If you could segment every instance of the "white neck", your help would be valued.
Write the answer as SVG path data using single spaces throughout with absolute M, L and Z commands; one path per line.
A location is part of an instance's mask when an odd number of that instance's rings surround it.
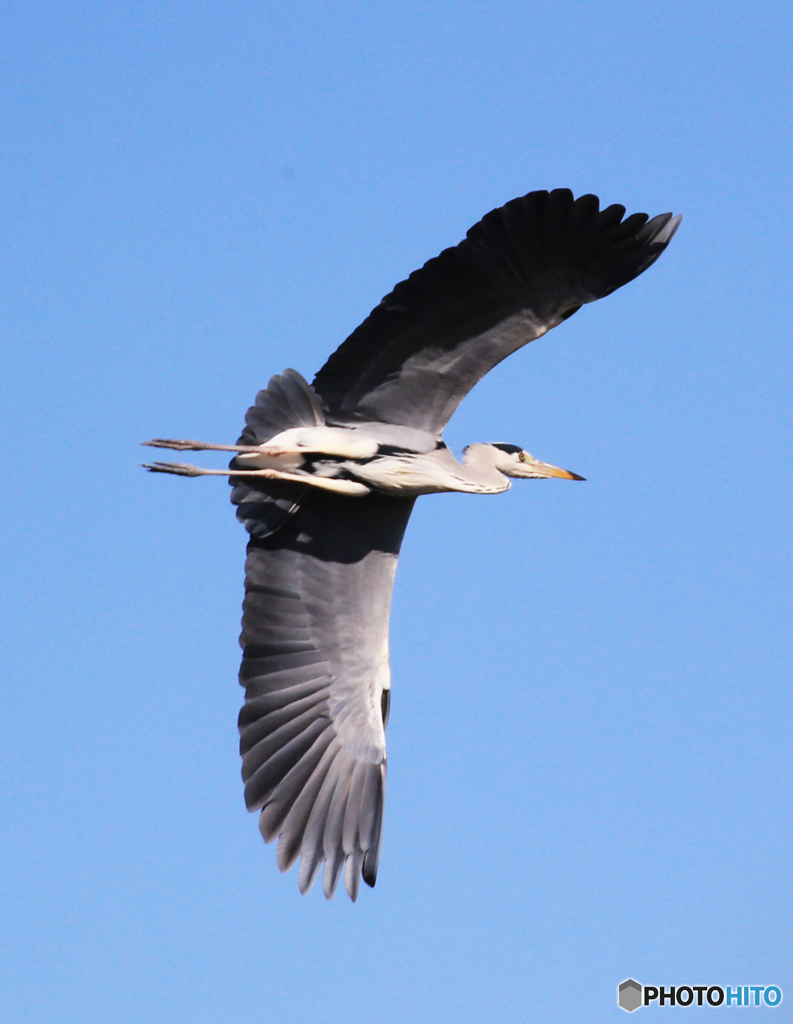
M 493 465 L 493 454 L 490 446 L 474 444 L 468 447 L 463 454 L 463 463 L 465 467 L 465 481 L 471 484 L 470 488 L 460 488 L 469 491 L 482 493 L 499 493 L 507 490 L 512 486 L 509 478 Z

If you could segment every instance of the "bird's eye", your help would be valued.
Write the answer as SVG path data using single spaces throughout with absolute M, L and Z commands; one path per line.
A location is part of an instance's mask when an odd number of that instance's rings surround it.
M 519 459 L 521 462 L 525 462 L 527 457 L 525 451 L 521 451 L 519 455 Z

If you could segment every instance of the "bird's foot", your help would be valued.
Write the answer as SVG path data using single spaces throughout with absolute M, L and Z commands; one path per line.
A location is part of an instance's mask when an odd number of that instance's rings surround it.
M 175 450 L 201 450 L 205 447 L 202 443 L 192 440 L 175 440 L 169 439 L 155 438 L 142 443 L 143 445 L 158 448 L 163 448 Z
M 189 464 L 160 462 L 156 462 L 151 464 L 141 464 L 143 469 L 144 468 L 151 472 L 162 473 L 191 477 L 206 475 L 217 475 L 219 471 L 208 470 Z
M 158 448 L 163 448 L 180 451 L 189 450 L 197 451 L 204 450 L 212 450 L 242 453 L 256 453 L 261 450 L 259 446 L 251 445 L 222 445 L 206 443 L 193 440 L 179 440 L 156 438 L 142 443 L 143 445 Z

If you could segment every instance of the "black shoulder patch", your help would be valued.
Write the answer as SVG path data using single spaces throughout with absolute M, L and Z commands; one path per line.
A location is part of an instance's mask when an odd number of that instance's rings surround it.
M 407 454 L 409 455 L 418 454 L 415 450 L 395 445 L 379 444 L 376 456 L 370 457 L 373 458 L 380 456 L 386 456 Z M 364 462 L 370 460 L 366 459 L 367 460 L 358 460 Z

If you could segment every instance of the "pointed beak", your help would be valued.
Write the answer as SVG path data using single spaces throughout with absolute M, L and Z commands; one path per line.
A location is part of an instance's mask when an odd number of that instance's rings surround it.
M 540 464 L 543 474 L 549 477 L 557 478 L 580 481 L 584 481 L 586 478 L 561 468 L 553 466 L 549 464 L 542 463 Z

